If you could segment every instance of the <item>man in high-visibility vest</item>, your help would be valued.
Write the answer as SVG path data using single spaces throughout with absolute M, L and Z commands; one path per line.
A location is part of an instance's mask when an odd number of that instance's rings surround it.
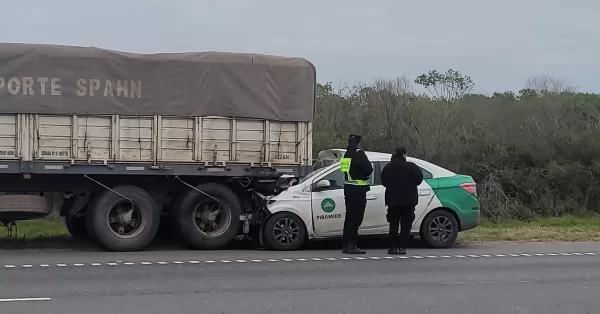
M 364 254 L 367 253 L 356 246 L 358 233 L 358 230 L 363 221 L 367 202 L 366 195 L 370 189 L 369 182 L 370 177 L 373 171 L 372 165 L 364 151 L 359 148 L 362 138 L 358 135 L 351 135 L 349 139 L 347 150 L 340 162 L 340 168 L 344 176 L 345 183 L 344 186 L 344 191 L 346 212 L 343 233 L 343 245 L 342 252 L 348 254 Z

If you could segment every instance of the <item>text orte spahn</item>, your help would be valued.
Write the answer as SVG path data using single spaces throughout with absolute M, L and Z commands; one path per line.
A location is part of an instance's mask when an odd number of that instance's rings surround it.
M 101 79 L 87 78 L 80 78 L 75 80 L 74 84 L 75 94 L 82 97 L 86 96 L 93 97 L 97 96 L 110 97 L 137 98 L 142 98 L 142 81 L 130 80 Z M 63 88 L 63 80 L 59 77 L 0 77 L 0 90 L 5 89 L 9 95 L 18 96 L 34 96 L 38 95 L 45 96 L 62 96 Z

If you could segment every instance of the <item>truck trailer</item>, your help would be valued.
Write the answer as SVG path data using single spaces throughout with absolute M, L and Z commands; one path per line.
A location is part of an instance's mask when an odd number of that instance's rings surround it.
M 88 239 L 112 251 L 134 251 L 144 249 L 155 237 L 160 225 L 195 249 L 220 249 L 236 238 L 255 234 L 269 218 L 265 200 L 286 188 L 288 181 L 309 171 L 312 163 L 312 123 L 315 111 L 316 74 L 314 66 L 306 59 L 246 53 L 208 52 L 141 54 L 108 50 L 99 48 L 33 44 L 0 43 L 0 192 L 0 224 L 10 225 L 19 220 L 44 217 L 56 206 L 73 238 Z

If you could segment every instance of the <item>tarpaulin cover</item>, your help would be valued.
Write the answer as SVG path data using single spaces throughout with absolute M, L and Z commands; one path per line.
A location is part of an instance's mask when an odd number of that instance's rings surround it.
M 266 119 L 284 121 L 312 121 L 314 116 L 316 75 L 314 66 L 306 59 L 244 53 L 208 52 L 142 54 L 106 50 L 94 47 L 78 47 L 51 45 L 0 43 L 0 113 L 80 114 L 158 115 L 181 116 L 218 116 Z

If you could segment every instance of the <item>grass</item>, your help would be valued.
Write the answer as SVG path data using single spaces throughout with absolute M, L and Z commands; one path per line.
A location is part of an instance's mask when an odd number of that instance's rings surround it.
M 506 221 L 499 223 L 492 223 L 484 221 L 475 229 L 461 233 L 458 238 L 464 242 L 573 242 L 600 241 L 600 215 L 591 215 L 582 217 L 564 217 L 542 218 L 534 220 L 530 222 L 516 221 Z
M 458 238 L 461 243 L 470 242 L 574 242 L 600 241 L 600 215 L 591 215 L 583 217 L 567 217 L 541 218 L 530 222 L 514 221 L 506 221 L 499 223 L 493 223 L 484 221 L 475 229 L 461 233 Z M 8 238 L 4 230 L 0 229 L 0 249 L 32 249 L 55 248 L 86 248 L 90 245 L 73 240 L 69 235 L 62 219 L 44 219 L 40 220 L 18 222 L 18 238 Z

